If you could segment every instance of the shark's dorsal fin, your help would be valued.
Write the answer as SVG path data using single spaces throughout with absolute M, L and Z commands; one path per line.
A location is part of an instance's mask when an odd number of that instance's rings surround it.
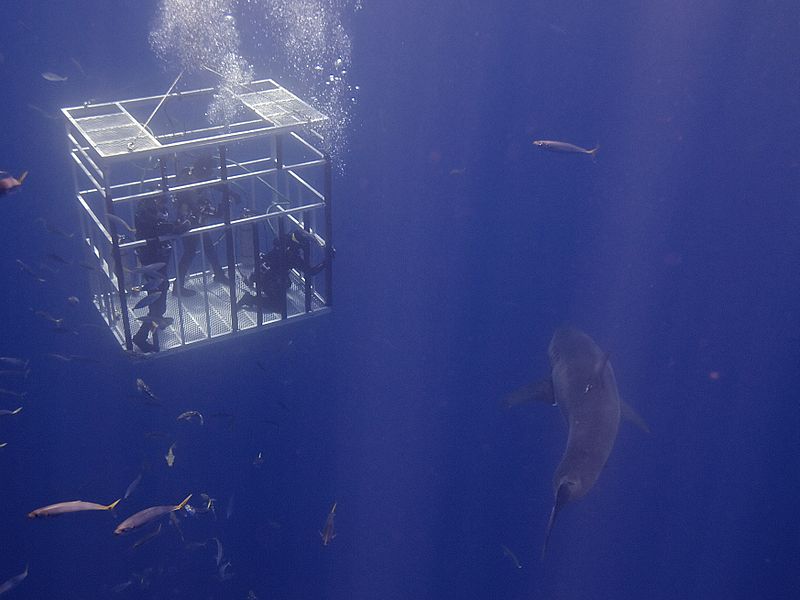
M 584 389 L 584 394 L 588 394 L 593 388 L 597 387 L 602 388 L 604 383 L 603 375 L 610 358 L 610 355 L 607 351 L 597 363 L 594 371 L 589 382 L 586 385 Z

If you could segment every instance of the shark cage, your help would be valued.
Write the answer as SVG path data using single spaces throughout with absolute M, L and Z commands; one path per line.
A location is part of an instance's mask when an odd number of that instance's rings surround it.
M 64 108 L 82 231 L 94 305 L 122 347 L 129 351 L 168 352 L 330 311 L 332 299 L 332 271 L 331 164 L 329 155 L 318 147 L 322 137 L 313 129 L 328 118 L 270 78 L 248 84 L 241 93 L 228 92 L 223 101 L 234 104 L 236 117 L 225 125 L 211 125 L 207 115 L 209 105 L 221 96 L 219 88 L 171 91 L 164 95 Z

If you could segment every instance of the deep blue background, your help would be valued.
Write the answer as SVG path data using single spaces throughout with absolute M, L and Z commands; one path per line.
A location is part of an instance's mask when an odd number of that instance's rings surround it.
M 35 219 L 42 216 L 73 232 L 78 227 L 62 125 L 28 106 L 50 111 L 91 98 L 112 99 L 159 93 L 172 81 L 147 46 L 154 1 L 24 2 L 4 4 L 0 170 L 32 172 L 20 192 L 2 199 L 0 355 L 30 357 L 32 372 L 26 383 L 1 374 L 0 387 L 28 390 L 23 412 L 0 423 L 0 564 L 0 582 L 30 565 L 30 577 L 8 598 L 109 598 L 110 588 L 150 565 L 163 571 L 149 590 L 125 590 L 120 598 L 264 598 L 795 598 L 800 587 L 800 460 L 800 279 L 800 6 L 795 2 L 710 1 L 602 2 L 363 1 L 364 9 L 345 18 L 353 38 L 352 82 L 360 86 L 342 172 L 335 181 L 336 307 L 331 316 L 216 344 L 160 360 L 134 364 L 121 353 L 89 303 L 82 269 L 63 269 L 41 286 L 16 268 L 15 258 L 37 266 L 48 251 L 78 259 L 77 243 L 48 235 Z M 605 472 L 591 495 L 561 513 L 546 560 L 537 560 L 552 499 L 550 478 L 566 439 L 561 417 L 547 406 L 499 407 L 503 394 L 547 372 L 546 347 L 553 329 L 566 320 L 588 331 L 611 356 L 623 396 L 651 423 L 650 437 L 624 425 Z M 172 528 L 138 551 L 111 535 L 114 517 L 92 513 L 28 523 L 24 514 L 40 505 L 73 498 L 109 502 L 120 496 L 145 461 L 151 467 L 121 515 L 204 491 L 235 508 L 231 520 L 183 522 L 190 540 L 220 537 L 237 577 L 218 583 L 211 552 L 186 553 Z M 175 416 L 186 409 L 236 414 L 235 426 L 177 427 Z M 529 143 L 542 137 L 601 147 L 598 158 L 544 153 Z M 324 549 L 317 534 L 333 499 L 338 501 L 337 539 Z M 161 409 L 141 405 L 134 378 L 143 377 L 165 402 Z M 79 336 L 56 334 L 32 310 L 62 315 Z M 99 364 L 60 363 L 49 351 L 97 356 Z M 69 81 L 54 85 L 39 76 L 45 70 L 69 74 Z M 176 465 L 168 470 L 161 456 L 176 439 Z M 501 543 L 516 551 L 522 570 L 502 554 Z M 167 440 L 144 439 L 150 429 L 170 432 Z M 74 293 L 84 301 L 76 308 L 63 300 Z M 260 470 L 251 464 L 259 450 L 266 459 Z M 89 77 L 81 77 L 70 57 L 78 59 Z M 2 408 L 14 408 L 15 398 L 1 397 Z

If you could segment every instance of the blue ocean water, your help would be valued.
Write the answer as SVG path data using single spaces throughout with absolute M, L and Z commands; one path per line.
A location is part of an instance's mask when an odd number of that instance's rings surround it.
M 24 408 L 0 423 L 0 583 L 30 568 L 8 598 L 329 598 L 385 599 L 454 598 L 796 598 L 800 587 L 800 524 L 796 508 L 800 482 L 800 311 L 800 203 L 798 5 L 788 2 L 422 2 L 273 1 L 307 18 L 337 15 L 352 42 L 348 78 L 357 91 L 346 107 L 347 125 L 334 154 L 335 307 L 329 315 L 147 361 L 133 361 L 122 352 L 91 304 L 86 272 L 46 260 L 50 252 L 76 262 L 82 255 L 77 241 L 48 233 L 37 218 L 76 232 L 77 213 L 63 124 L 57 118 L 60 106 L 162 93 L 177 75 L 149 46 L 159 3 L 133 1 L 62 3 L 7 1 L 0 63 L 3 85 L 0 170 L 31 173 L 20 190 L 2 197 L 0 355 L 30 359 L 30 375 L 0 374 L 0 387 L 26 396 L 0 395 L 0 409 Z M 593 491 L 561 512 L 544 559 L 539 556 L 553 497 L 551 478 L 567 438 L 559 410 L 542 404 L 502 408 L 506 393 L 548 374 L 547 346 L 554 329 L 567 321 L 589 333 L 611 357 L 622 396 L 649 421 L 650 436 L 624 423 L 608 463 Z M 176 503 L 192 492 L 217 498 L 217 517 L 185 518 L 140 548 L 112 533 L 118 521 L 147 506 Z M 242 19 L 242 53 L 262 76 L 274 77 L 304 96 L 309 81 L 285 67 Z M 29 522 L 29 511 L 60 500 L 114 501 L 141 472 L 141 484 L 115 514 L 87 513 Z M 600 147 L 595 163 L 588 156 L 549 153 L 532 145 L 535 138 Z M 186 410 L 232 414 L 195 427 L 174 420 Z M 212 538 L 220 540 L 233 577 L 221 579 L 213 546 L 191 547 Z M 318 534 L 335 500 L 337 538 L 324 548 Z M 164 402 L 148 407 L 135 389 L 141 377 Z M 55 332 L 36 310 L 62 318 L 78 335 Z M 89 356 L 98 362 L 59 361 L 52 353 Z M 47 279 L 43 285 L 18 268 L 19 259 Z M 268 0 L 237 7 L 266 14 Z M 46 81 L 43 71 L 68 76 L 64 82 Z M 286 28 L 267 28 L 274 45 Z M 162 458 L 175 441 L 173 468 Z

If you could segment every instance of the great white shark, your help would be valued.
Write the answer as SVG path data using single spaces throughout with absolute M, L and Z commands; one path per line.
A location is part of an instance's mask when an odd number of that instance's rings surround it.
M 513 406 L 531 400 L 542 400 L 559 407 L 568 424 L 569 430 L 566 448 L 553 476 L 554 502 L 547 525 L 542 551 L 544 557 L 551 532 L 558 514 L 566 505 L 584 497 L 597 481 L 614 446 L 621 416 L 628 419 L 648 433 L 649 427 L 632 408 L 620 399 L 613 368 L 608 354 L 603 352 L 591 337 L 579 330 L 571 327 L 562 327 L 556 330 L 549 344 L 548 353 L 551 369 L 550 377 L 512 392 L 505 400 L 506 406 Z

